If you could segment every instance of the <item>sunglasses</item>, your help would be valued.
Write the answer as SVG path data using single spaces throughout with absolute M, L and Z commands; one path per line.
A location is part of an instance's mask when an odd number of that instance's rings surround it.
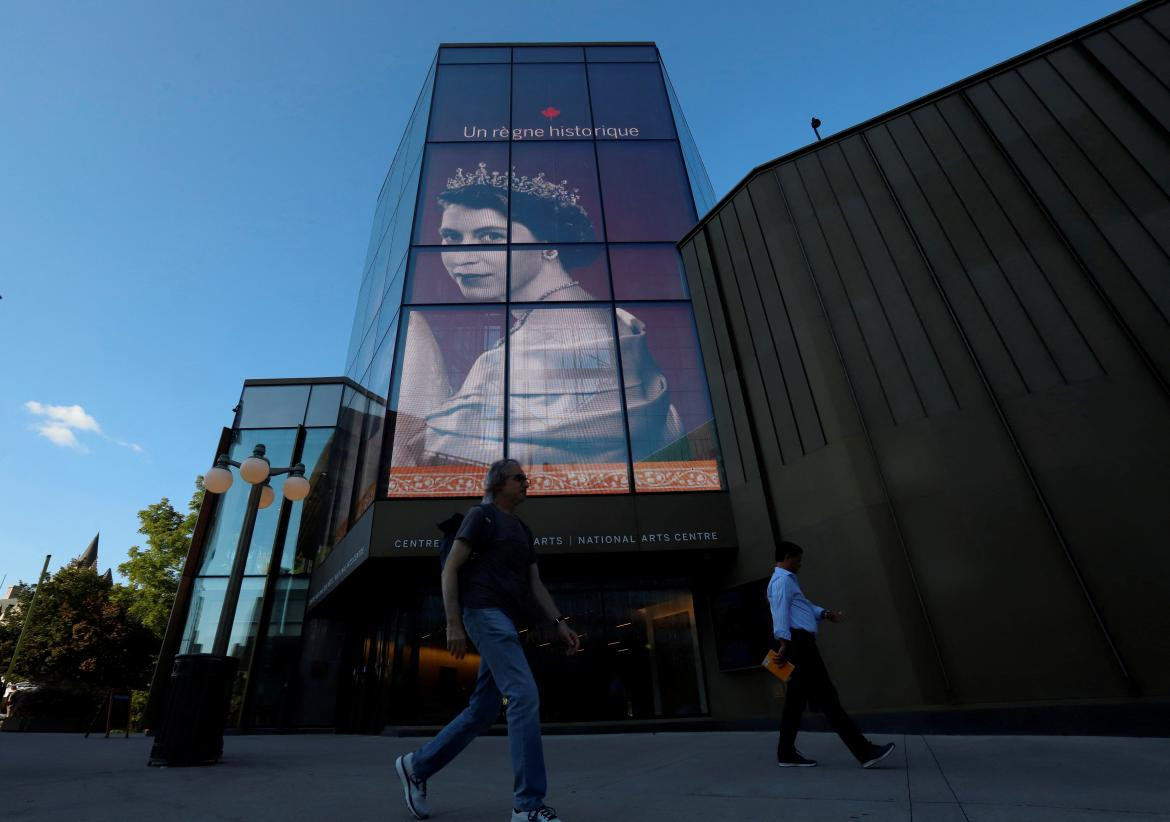
M 514 479 L 520 482 L 524 483 L 528 483 L 528 477 L 523 473 L 516 473 L 518 474 L 509 475 L 508 479 Z

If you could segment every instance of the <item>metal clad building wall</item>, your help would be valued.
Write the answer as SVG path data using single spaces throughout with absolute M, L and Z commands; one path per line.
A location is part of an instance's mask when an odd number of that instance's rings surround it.
M 1170 194 L 1170 6 L 1163 2 L 1141 5 L 943 93 L 763 168 L 728 196 L 683 244 L 744 546 L 729 585 L 767 573 L 774 532 L 810 548 L 805 574 L 812 598 L 854 612 L 855 623 L 825 643 L 851 702 L 870 708 L 1170 695 L 1170 662 L 1156 637 L 1170 635 L 1170 615 L 1162 606 L 1170 561 Z

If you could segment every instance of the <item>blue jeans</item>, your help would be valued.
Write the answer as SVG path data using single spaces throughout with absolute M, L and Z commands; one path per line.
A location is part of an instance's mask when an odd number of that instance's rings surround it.
M 502 696 L 508 697 L 507 715 L 508 737 L 514 773 L 514 807 L 518 810 L 533 810 L 542 807 L 547 788 L 539 716 L 539 699 L 537 687 L 524 654 L 516 627 L 507 615 L 495 608 L 468 608 L 463 611 L 463 621 L 467 634 L 480 653 L 481 659 L 476 685 L 467 707 L 414 755 L 412 765 L 415 774 L 426 780 L 444 767 L 481 733 L 491 726 L 498 715 Z

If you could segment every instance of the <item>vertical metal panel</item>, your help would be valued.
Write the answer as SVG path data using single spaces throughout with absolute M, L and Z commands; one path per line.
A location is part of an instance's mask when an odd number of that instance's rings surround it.
M 1046 132 L 1050 139 L 1041 144 L 1015 115 L 997 89 L 1002 88 L 1024 108 L 1031 104 L 1018 80 L 1006 75 L 996 79 L 996 85 L 980 82 L 965 93 L 1072 252 L 1079 258 L 1084 272 L 1156 369 L 1163 383 L 1170 379 L 1170 303 L 1170 299 L 1157 300 L 1158 279 L 1166 280 L 1145 257 L 1126 244 L 1126 232 L 1116 224 L 1122 219 L 1096 196 L 1089 195 L 1092 203 L 1077 195 L 1090 189 L 1092 180 L 1086 180 L 1075 159 L 1067 159 L 1067 139 L 1052 129 Z M 1146 286 L 1147 281 L 1154 286 L 1153 294 Z
M 1067 87 L 1051 69 L 1047 71 L 1030 71 L 1031 83 L 1027 83 L 1019 72 L 1006 73 L 990 81 L 993 88 L 1075 196 L 1100 231 L 1134 274 L 1165 317 L 1170 317 L 1170 281 L 1165 276 L 1167 257 L 1163 249 L 1135 213 L 1119 187 L 1126 189 L 1130 198 L 1142 203 L 1154 187 L 1148 176 L 1143 184 L 1134 180 L 1120 182 L 1106 173 L 1133 171 L 1137 166 L 1130 157 L 1103 156 L 1104 166 L 1097 166 L 1094 155 L 1101 155 L 1100 147 L 1090 144 L 1092 154 L 1088 153 L 1038 95 L 1051 92 L 1068 97 Z M 1082 118 L 1081 140 L 1103 139 L 1099 124 L 1085 124 Z M 1073 101 L 1067 101 L 1068 116 L 1084 118 L 1084 113 L 1076 110 Z
M 862 329 L 868 339 L 899 422 L 920 418 L 927 414 L 927 402 L 918 375 L 925 377 L 928 384 L 941 373 L 906 290 L 891 262 L 884 240 L 876 230 L 871 209 L 841 146 L 817 154 L 826 180 L 831 189 L 834 206 L 824 208 L 826 226 L 839 221 L 836 231 L 843 236 L 831 244 L 841 265 L 843 281 L 859 319 L 869 317 L 869 323 L 862 322 Z M 953 408 L 953 402 L 942 401 L 942 406 Z
M 938 123 L 937 111 L 931 106 L 890 122 L 890 131 L 898 142 L 934 212 L 942 222 L 960 267 L 956 270 L 934 266 L 953 300 L 959 290 L 970 286 L 993 327 L 997 330 L 1031 392 L 1053 387 L 1067 380 L 1035 320 L 1035 313 L 1030 313 L 1016 283 L 1008 276 L 991 248 L 992 235 L 979 224 L 979 207 L 987 204 L 972 204 L 966 200 L 956 180 L 970 170 L 970 161 L 952 140 L 942 145 L 942 134 L 930 127 Z
M 1082 49 L 1069 47 L 1055 52 L 1046 60 L 1021 67 L 1021 73 L 1031 84 L 1052 83 L 1052 88 L 1045 93 L 1045 101 L 1105 177 L 1111 180 L 1136 214 L 1164 248 L 1170 247 L 1170 220 L 1160 219 L 1167 211 L 1166 199 L 1170 189 L 1170 163 L 1165 162 L 1170 143 L 1164 130 L 1144 116 L 1144 112 L 1134 107 L 1131 96 L 1120 94 L 1108 75 L 1098 70 Z
M 742 369 L 740 376 L 744 380 L 746 399 L 756 424 L 754 428 L 765 462 L 774 461 L 774 466 L 765 464 L 760 467 L 766 471 L 784 464 L 790 455 L 784 452 L 776 428 L 762 365 L 750 354 L 759 348 L 754 341 L 754 336 L 767 331 L 753 328 L 746 312 L 739 274 L 732 260 L 724 226 L 728 211 L 725 207 L 710 223 L 708 228 L 713 261 L 724 287 L 722 292 L 727 319 L 733 336 L 740 341 L 737 347 L 740 353 L 738 361 Z
M 876 291 L 885 304 L 893 332 L 897 337 L 926 412 L 930 415 L 957 410 L 959 401 L 939 351 L 947 350 L 947 340 L 955 338 L 953 326 L 938 298 L 919 254 L 863 137 L 855 136 L 840 143 L 841 152 L 849 171 L 849 179 L 839 185 L 851 186 L 854 195 L 843 202 L 851 226 L 874 282 Z M 949 347 L 958 357 L 952 367 L 967 363 L 966 355 L 953 342 Z
M 1007 215 L 1005 202 L 1013 192 L 1014 175 L 987 143 L 985 135 L 958 98 L 950 98 L 914 114 L 920 132 L 930 143 L 935 155 L 943 165 L 955 195 L 964 202 L 964 209 L 981 238 L 984 264 L 998 271 L 1011 294 L 1011 305 L 1019 307 L 1028 320 L 1028 328 L 1043 347 L 1064 382 L 1090 379 L 1103 375 L 1100 363 L 1074 321 L 1046 271 L 1038 262 L 1030 245 L 1032 237 L 1022 234 L 1023 226 Z M 1013 202 L 1016 218 L 1027 218 L 1022 207 L 1028 200 L 1016 198 Z M 973 158 L 966 148 L 972 144 L 979 155 Z M 1003 318 L 993 315 L 993 321 L 1000 325 Z M 1017 185 L 1014 193 L 1021 193 Z
M 1161 5 L 1142 15 L 1143 19 L 1159 32 L 1166 39 L 1170 40 L 1170 6 Z
M 791 342 L 778 343 L 786 373 L 793 374 L 799 372 L 808 388 L 808 408 L 799 410 L 801 415 L 815 415 L 824 442 L 829 443 L 856 433 L 857 422 L 844 381 L 829 377 L 830 370 L 816 367 L 828 356 L 835 356 L 827 321 L 822 312 L 804 254 L 797 237 L 796 228 L 775 175 L 768 173 L 755 178 L 748 185 L 763 240 L 767 248 L 782 306 L 791 328 Z
M 776 181 L 770 174 L 752 181 L 741 196 L 736 197 L 737 212 L 753 264 L 757 288 L 784 379 L 786 396 L 798 429 L 803 453 L 807 454 L 825 445 L 826 440 L 816 398 L 809 382 L 787 301 L 792 295 L 786 296 L 781 290 L 773 256 L 763 232 L 754 196 L 763 186 L 775 190 Z
M 1134 19 L 1117 27 L 1111 32 L 1105 32 L 1086 39 L 1084 46 L 1116 80 L 1117 85 L 1126 90 L 1163 129 L 1170 129 L 1170 45 L 1140 19 Z
M 1003 265 L 1022 281 L 1021 289 L 1037 288 L 1039 304 L 1032 307 L 1037 323 L 1070 380 L 1090 379 L 1144 367 L 1125 334 L 1074 254 L 1012 164 L 1003 146 L 999 144 L 963 94 L 941 100 L 938 107 L 955 138 L 962 144 L 996 206 L 995 241 L 1004 260 Z
M 904 214 L 921 244 L 922 251 L 946 292 L 961 327 L 983 363 L 992 385 L 998 394 L 1007 396 L 1026 393 L 1027 387 L 1021 368 L 1010 354 L 1001 332 L 992 322 L 978 292 L 967 277 L 950 235 L 942 226 L 952 215 L 962 219 L 953 207 L 936 212 L 927 197 L 899 142 L 894 139 L 892 132 L 883 125 L 866 131 L 866 136 Z M 922 149 L 921 140 L 917 140 L 918 148 Z
M 749 354 L 759 362 L 772 414 L 772 422 L 789 462 L 807 453 L 795 415 L 788 375 L 780 363 L 777 330 L 783 335 L 784 314 L 772 315 L 766 310 L 760 283 L 772 276 L 771 266 L 759 233 L 749 194 L 746 190 L 739 193 L 723 213 L 737 278 L 744 301 L 744 310 L 750 324 L 753 349 Z
M 829 241 L 820 222 L 816 203 L 812 201 L 805 176 L 797 164 L 786 164 L 776 171 L 802 249 L 807 258 L 809 276 L 813 278 L 824 301 L 834 337 L 842 352 L 842 356 L 865 417 L 873 425 L 885 426 L 895 424 L 894 412 L 855 314 L 841 286 L 840 273 L 833 256 Z

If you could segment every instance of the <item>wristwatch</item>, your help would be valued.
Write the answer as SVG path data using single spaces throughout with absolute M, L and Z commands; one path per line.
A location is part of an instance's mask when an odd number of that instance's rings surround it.
M 561 616 L 554 618 L 554 624 L 560 624 L 564 623 L 568 621 L 569 617 L 565 616 Z

